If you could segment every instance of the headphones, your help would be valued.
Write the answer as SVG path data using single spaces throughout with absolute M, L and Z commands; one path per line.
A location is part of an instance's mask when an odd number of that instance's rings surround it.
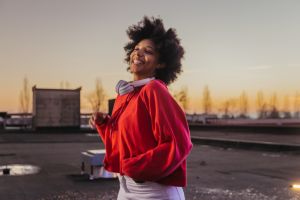
M 125 80 L 120 80 L 117 84 L 115 88 L 116 91 L 119 95 L 123 95 L 131 92 L 135 89 L 133 88 L 139 87 L 145 85 L 150 82 L 150 81 L 155 79 L 153 76 L 152 78 L 148 78 L 131 82 L 123 81 Z

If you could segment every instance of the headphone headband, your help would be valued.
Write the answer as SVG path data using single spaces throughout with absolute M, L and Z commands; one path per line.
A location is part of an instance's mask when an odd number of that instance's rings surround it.
M 145 79 L 139 80 L 131 82 L 127 82 L 123 80 L 120 80 L 117 84 L 115 90 L 116 88 L 116 92 L 120 95 L 123 95 L 129 93 L 133 91 L 135 87 L 139 87 L 145 85 L 150 82 L 150 81 L 156 79 L 154 78 L 147 78 Z

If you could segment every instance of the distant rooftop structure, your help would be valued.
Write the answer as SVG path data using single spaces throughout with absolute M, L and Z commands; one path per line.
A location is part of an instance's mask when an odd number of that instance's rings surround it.
M 35 85 L 32 89 L 33 93 L 33 114 L 32 112 L 33 120 L 33 129 L 50 128 L 80 128 L 80 95 L 81 87 L 74 89 L 53 89 L 37 88 Z

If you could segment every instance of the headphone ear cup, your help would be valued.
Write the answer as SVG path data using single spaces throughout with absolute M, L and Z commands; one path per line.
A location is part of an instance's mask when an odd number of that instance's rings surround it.
M 115 88 L 116 92 L 120 95 L 123 95 L 128 93 L 134 90 L 134 86 L 133 86 L 129 83 L 123 80 L 120 80 L 117 84 Z
M 121 87 L 129 83 L 125 82 L 127 81 L 121 80 L 117 83 L 117 84 L 115 88 L 115 91 L 119 94 L 121 93 L 119 92 Z
M 130 85 L 131 84 L 127 84 L 125 85 L 120 87 L 119 91 L 120 95 L 122 95 L 132 92 L 134 90 L 134 86 Z

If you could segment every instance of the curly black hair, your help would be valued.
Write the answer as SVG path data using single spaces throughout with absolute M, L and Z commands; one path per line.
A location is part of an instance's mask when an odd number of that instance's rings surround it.
M 171 28 L 166 31 L 164 27 L 162 19 L 153 17 L 149 19 L 146 15 L 137 25 L 133 25 L 128 28 L 127 33 L 130 40 L 125 46 L 124 49 L 126 52 L 126 56 L 125 60 L 129 65 L 130 59 L 130 55 L 133 51 L 135 47 L 141 40 L 145 39 L 149 39 L 153 41 L 155 45 L 157 51 L 159 55 L 159 63 L 165 64 L 165 67 L 161 68 L 155 70 L 155 78 L 161 80 L 168 85 L 177 79 L 177 77 L 182 71 L 182 67 L 181 60 L 184 54 L 184 50 L 180 43 L 180 40 L 177 36 L 175 29 Z M 128 66 L 127 70 L 131 69 Z

